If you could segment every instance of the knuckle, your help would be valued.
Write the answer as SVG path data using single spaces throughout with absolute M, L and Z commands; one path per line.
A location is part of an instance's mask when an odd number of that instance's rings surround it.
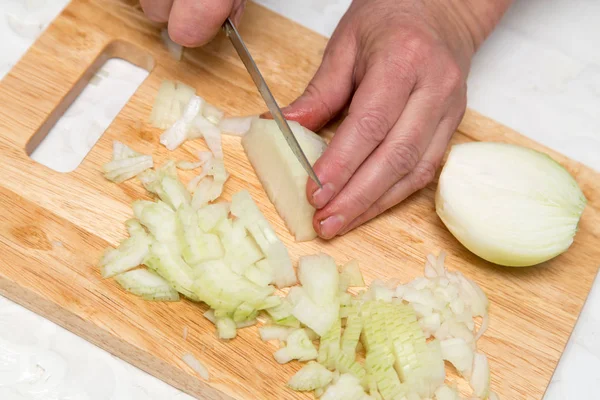
M 446 63 L 444 70 L 444 74 L 442 84 L 443 89 L 447 92 L 453 92 L 460 88 L 464 85 L 463 78 L 463 74 L 461 69 L 456 62 L 453 60 Z
M 328 103 L 324 101 L 321 91 L 315 84 L 312 80 L 307 86 L 304 92 L 304 96 L 307 97 L 318 104 L 318 107 L 326 112 L 327 121 L 331 120 L 334 117 L 335 113 L 331 108 Z
M 359 144 L 374 147 L 381 143 L 388 133 L 391 128 L 391 125 L 385 111 L 380 108 L 373 108 L 358 118 L 356 125 L 356 133 L 361 140 Z
M 331 159 L 331 162 L 327 169 L 331 171 L 335 171 L 333 176 L 335 180 L 343 186 L 354 173 L 356 171 L 352 168 L 352 164 L 348 161 L 348 157 L 338 156 Z
M 437 165 L 427 160 L 423 160 L 417 164 L 413 172 L 413 183 L 415 190 L 419 190 L 425 187 L 434 180 L 436 173 L 437 169 Z
M 366 210 L 373 204 L 373 199 L 363 190 L 353 192 L 352 197 L 352 205 L 351 207 L 354 211 L 354 215 L 360 215 Z
M 416 62 L 424 60 L 433 53 L 433 43 L 429 36 L 418 30 L 412 30 L 405 33 L 402 43 L 403 58 L 412 62 Z
M 410 142 L 398 142 L 400 143 L 395 143 L 387 149 L 384 159 L 384 164 L 387 170 L 388 170 L 395 176 L 399 178 L 408 174 L 418 165 L 420 158 L 420 152 L 417 146 Z

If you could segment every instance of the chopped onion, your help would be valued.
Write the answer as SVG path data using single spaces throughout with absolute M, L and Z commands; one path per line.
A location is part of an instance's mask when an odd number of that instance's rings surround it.
M 201 135 L 205 140 L 209 148 L 214 155 L 215 158 L 219 159 L 223 159 L 223 152 L 222 147 L 221 132 L 218 127 L 217 127 L 205 117 L 201 115 L 197 115 L 193 120 L 191 137 L 198 137 Z
M 288 144 L 284 138 L 275 121 L 262 119 L 254 119 L 251 128 L 241 141 L 247 155 L 270 200 L 297 241 L 305 241 L 313 239 L 317 236 L 313 228 L 312 221 L 315 210 L 308 202 L 306 194 L 306 187 L 308 175 L 294 155 Z M 288 122 L 310 163 L 314 164 L 324 151 L 326 144 L 318 135 L 304 128 L 296 122 Z
M 115 141 L 113 144 L 113 159 L 102 166 L 105 178 L 116 183 L 120 183 L 132 178 L 153 167 L 153 158 L 149 155 L 144 155 L 133 150 L 120 142 Z
M 487 398 L 489 394 L 490 378 L 490 371 L 488 361 L 485 355 L 480 353 L 476 353 L 474 357 L 473 367 L 473 371 L 470 380 L 470 384 L 474 391 L 474 395 L 478 397 L 483 399 Z
M 435 395 L 436 400 L 460 400 L 460 397 L 458 393 L 455 389 L 450 387 L 446 385 L 442 385 L 436 390 Z
M 316 359 L 318 355 L 317 351 L 312 342 L 308 337 L 304 329 L 296 329 L 287 337 L 286 347 L 278 350 L 274 355 L 276 361 L 281 364 L 287 363 L 293 360 L 307 361 Z
M 256 205 L 248 192 L 244 190 L 235 194 L 232 196 L 231 213 L 242 221 L 244 225 L 263 252 L 274 271 L 274 283 L 280 288 L 293 285 L 297 282 L 296 276 L 290 259 L 288 251 L 284 245 L 279 239 L 270 224 L 262 214 Z
M 201 111 L 204 101 L 203 99 L 195 95 L 193 95 L 190 99 L 184 110 L 183 115 L 166 131 L 160 136 L 160 143 L 164 145 L 169 150 L 173 150 L 180 146 L 188 137 L 188 132 L 193 122 L 200 111 Z
M 151 243 L 151 239 L 140 226 L 140 229 L 130 230 L 130 237 L 122 242 L 116 249 L 109 248 L 105 252 L 99 264 L 101 268 L 101 273 L 104 278 L 112 277 L 132 269 L 140 265 L 149 253 L 149 247 Z M 138 295 L 143 295 L 139 291 Z
M 295 374 L 288 382 L 287 386 L 296 391 L 309 391 L 324 387 L 330 383 L 333 379 L 333 373 L 318 363 L 311 361 Z
M 366 394 L 358 379 L 350 374 L 342 374 L 336 382 L 328 387 L 321 398 L 321 400 L 369 400 L 372 398 Z
M 213 105 L 208 103 L 207 103 L 202 112 L 202 115 L 209 121 L 213 124 L 218 126 L 220 122 L 223 117 L 224 113 L 224 112 Z
M 183 51 L 183 46 L 180 45 L 172 41 L 168 33 L 168 29 L 165 28 L 161 30 L 161 37 L 171 55 L 175 60 L 179 61 L 182 59 Z
M 442 354 L 443 359 L 452 363 L 460 374 L 465 377 L 469 377 L 470 375 L 474 357 L 473 351 L 469 344 L 463 338 L 453 338 L 451 339 L 447 339 L 440 342 L 441 346 Z
M 196 169 L 202 167 L 203 163 L 202 161 L 197 162 L 181 161 L 177 163 L 177 168 L 184 170 L 191 170 Z
M 542 263 L 566 251 L 573 242 L 578 224 L 586 204 L 586 199 L 573 177 L 559 164 L 545 154 L 523 147 L 508 144 L 479 142 L 455 145 L 451 150 L 440 177 L 436 197 L 436 211 L 451 233 L 468 249 L 485 260 L 504 266 L 521 267 Z
M 200 376 L 205 380 L 209 381 L 209 373 L 207 368 L 195 357 L 190 353 L 186 353 L 181 359 Z
M 236 136 L 244 136 L 249 130 L 251 126 L 253 120 L 259 118 L 256 116 L 250 116 L 246 117 L 237 117 L 223 118 L 219 123 L 219 129 L 223 132 L 221 133 Z
M 179 82 L 167 81 L 162 82 L 155 100 L 149 120 L 152 126 L 162 129 L 169 129 L 181 116 L 183 111 L 190 100 L 195 94 L 195 90 L 189 86 Z
M 295 329 L 281 326 L 264 326 L 259 328 L 259 332 L 260 336 L 263 341 L 269 341 L 273 340 L 286 341 L 289 334 Z
M 177 291 L 170 287 L 169 283 L 153 272 L 145 269 L 135 269 L 116 276 L 115 280 L 126 290 L 143 298 L 146 300 L 161 301 L 179 301 L 179 295 Z

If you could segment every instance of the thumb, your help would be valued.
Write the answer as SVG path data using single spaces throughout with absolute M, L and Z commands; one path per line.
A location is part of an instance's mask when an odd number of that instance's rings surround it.
M 353 86 L 354 54 L 353 46 L 343 45 L 344 39 L 341 40 L 331 40 L 326 49 L 321 65 L 301 96 L 282 110 L 285 118 L 299 123 L 310 130 L 317 131 L 342 110 L 349 100 L 352 93 Z M 266 118 L 272 118 L 269 112 L 260 116 Z

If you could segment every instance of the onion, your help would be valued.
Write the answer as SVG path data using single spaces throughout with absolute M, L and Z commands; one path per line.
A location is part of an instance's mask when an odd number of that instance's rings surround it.
M 179 61 L 182 59 L 183 51 L 183 46 L 180 45 L 172 41 L 168 33 L 168 29 L 165 28 L 161 30 L 161 38 L 166 46 L 171 55 L 175 60 Z
M 161 135 L 160 139 L 160 143 L 164 145 L 168 150 L 173 150 L 180 146 L 188 137 L 188 132 L 193 122 L 198 114 L 201 110 L 204 102 L 202 98 L 193 95 L 184 110 L 182 117 L 175 122 L 170 128 Z
M 242 144 L 249 159 L 269 198 L 297 241 L 305 241 L 313 239 L 317 236 L 313 228 L 312 221 L 315 210 L 308 202 L 306 192 L 307 174 L 293 153 L 274 120 L 256 119 L 252 121 L 251 128 L 242 140 Z M 309 161 L 312 165 L 320 157 L 326 146 L 325 142 L 316 134 L 304 128 L 296 122 L 289 122 L 290 126 Z
M 187 353 L 181 358 L 185 363 L 196 372 L 205 380 L 209 381 L 209 373 L 207 368 L 195 357 L 191 353 Z
M 219 123 L 219 127 L 224 134 L 235 136 L 244 136 L 249 130 L 251 126 L 253 120 L 259 118 L 256 116 L 249 116 L 247 117 L 237 117 L 223 118 Z
M 479 142 L 456 145 L 452 148 L 439 180 L 436 196 L 436 211 L 451 233 L 468 249 L 485 260 L 501 265 L 517 267 L 530 266 L 544 262 L 566 251 L 573 242 L 579 221 L 586 204 L 586 199 L 572 176 L 559 164 L 544 154 L 527 148 L 508 144 Z
M 474 395 L 478 397 L 483 399 L 487 398 L 489 394 L 490 378 L 490 371 L 488 361 L 485 355 L 480 353 L 476 353 L 474 357 L 473 367 L 473 371 L 470 380 L 470 384 L 474 391 Z

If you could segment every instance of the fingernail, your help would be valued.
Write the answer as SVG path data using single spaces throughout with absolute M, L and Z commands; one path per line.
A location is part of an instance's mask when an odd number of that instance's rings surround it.
M 320 222 L 320 229 L 322 237 L 328 239 L 333 238 L 343 226 L 345 221 L 344 217 L 340 215 L 333 215 Z
M 314 207 L 318 209 L 322 208 L 330 201 L 333 196 L 334 192 L 334 186 L 330 183 L 326 183 L 323 187 L 318 189 L 313 193 L 312 198 L 312 202 Z

